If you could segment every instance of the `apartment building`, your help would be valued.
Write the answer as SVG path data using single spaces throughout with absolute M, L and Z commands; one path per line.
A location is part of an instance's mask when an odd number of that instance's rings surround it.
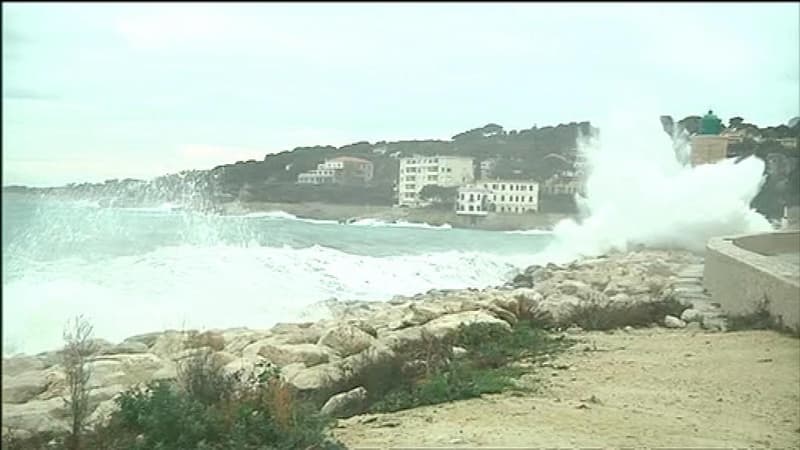
M 369 160 L 347 156 L 343 156 L 327 160 L 322 163 L 318 164 L 317 169 L 298 174 L 297 182 L 301 184 L 326 184 L 335 183 L 358 184 L 366 184 L 372 180 L 374 171 L 373 163 Z
M 444 187 L 453 187 L 468 184 L 474 181 L 473 159 L 468 157 L 452 156 L 414 156 L 399 158 L 398 193 L 398 205 L 412 207 L 422 206 L 426 203 L 418 196 L 420 192 L 426 185 L 434 185 Z
M 500 213 L 505 213 L 520 214 L 538 211 L 539 197 L 539 183 L 527 180 L 482 180 L 477 183 L 476 186 L 482 188 L 489 192 L 489 197 L 487 198 L 489 211 Z

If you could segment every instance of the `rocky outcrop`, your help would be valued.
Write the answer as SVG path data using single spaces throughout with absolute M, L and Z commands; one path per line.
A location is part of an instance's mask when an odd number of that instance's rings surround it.
M 568 329 L 574 309 L 585 306 L 644 305 L 681 297 L 685 291 L 683 269 L 701 262 L 699 257 L 685 252 L 641 251 L 628 253 L 614 253 L 565 265 L 532 266 L 516 275 L 513 282 L 496 288 L 432 291 L 410 297 L 397 297 L 388 302 L 325 302 L 333 312 L 333 318 L 313 323 L 281 323 L 268 330 L 238 329 L 205 331 L 168 331 L 131 337 L 118 344 L 102 343 L 100 352 L 89 361 L 92 414 L 88 422 L 99 425 L 114 409 L 113 396 L 135 385 L 157 379 L 174 378 L 182 360 L 199 352 L 208 352 L 230 373 L 237 371 L 254 371 L 258 363 L 270 362 L 280 368 L 282 377 L 300 391 L 338 393 L 323 407 L 324 413 L 339 417 L 357 409 L 366 392 L 352 387 L 358 385 L 359 376 L 377 367 L 413 370 L 418 362 L 407 356 L 428 341 L 452 336 L 461 325 L 484 324 L 509 331 L 518 320 L 533 319 L 544 325 Z M 65 429 L 67 421 L 61 397 L 66 393 L 66 380 L 58 351 L 39 355 L 5 358 L 3 362 L 3 426 L 29 432 Z M 725 329 L 724 320 L 708 304 L 694 303 L 673 317 L 654 319 L 668 327 L 697 322 L 707 329 Z M 463 355 L 463 348 L 452 351 L 454 358 Z

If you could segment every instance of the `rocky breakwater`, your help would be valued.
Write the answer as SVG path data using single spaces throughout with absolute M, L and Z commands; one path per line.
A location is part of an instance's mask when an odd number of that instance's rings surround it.
M 239 329 L 196 331 L 167 331 L 131 337 L 119 344 L 97 341 L 99 351 L 88 360 L 91 374 L 89 397 L 93 412 L 88 421 L 93 426 L 108 418 L 115 407 L 113 399 L 117 394 L 136 385 L 159 379 L 175 378 L 181 361 L 199 351 L 209 352 L 229 372 L 255 370 L 257 364 L 268 361 L 280 368 L 281 376 L 302 393 L 320 394 L 332 398 L 321 408 L 325 413 L 342 416 L 358 412 L 368 394 L 360 381 L 364 373 L 382 367 L 392 370 L 412 368 L 421 361 L 414 360 L 415 351 L 435 340 L 451 336 L 463 324 L 486 323 L 509 330 L 520 320 L 533 320 L 548 328 L 608 329 L 629 326 L 676 325 L 667 315 L 678 317 L 690 306 L 675 301 L 675 288 L 680 270 L 703 259 L 690 253 L 647 250 L 629 253 L 617 253 L 563 265 L 532 266 L 503 286 L 485 289 L 437 290 L 411 297 L 397 297 L 387 302 L 324 302 L 319 306 L 331 309 L 331 318 L 313 323 L 281 323 L 267 330 Z M 3 360 L 3 432 L 31 433 L 68 429 L 68 416 L 62 399 L 66 394 L 65 374 L 58 351 L 32 356 L 17 356 Z

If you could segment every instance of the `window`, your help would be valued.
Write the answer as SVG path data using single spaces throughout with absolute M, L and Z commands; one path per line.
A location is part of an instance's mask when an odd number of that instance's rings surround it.
M 469 200 L 470 202 L 474 202 L 475 198 L 474 199 L 474 194 L 470 194 Z
M 462 200 L 464 200 L 464 193 L 460 193 L 459 195 L 459 199 Z
M 497 196 L 495 195 L 493 195 L 493 201 L 496 201 L 497 200 Z
M 410 190 L 408 189 L 412 190 L 416 188 L 415 184 L 406 184 L 405 187 L 405 189 Z
M 469 205 L 469 211 L 474 211 L 474 209 L 473 205 Z
M 505 190 L 506 189 L 506 185 L 505 184 L 501 184 L 501 190 Z
M 438 177 L 437 175 L 429 175 L 427 178 L 428 181 L 436 181 Z
M 505 201 L 505 196 L 503 195 L 501 195 L 501 201 Z
M 498 186 L 497 184 L 493 184 L 492 187 L 492 189 L 497 190 Z
M 416 176 L 407 176 L 406 179 L 406 181 L 414 181 L 416 180 Z
M 434 163 L 438 163 L 438 158 L 434 158 L 433 161 Z
M 533 196 L 529 196 L 529 202 L 533 203 L 531 202 L 535 201 L 533 200 Z
M 480 205 L 477 205 L 475 210 L 477 211 L 481 211 L 481 209 Z
M 529 185 L 529 191 L 533 191 L 533 185 Z

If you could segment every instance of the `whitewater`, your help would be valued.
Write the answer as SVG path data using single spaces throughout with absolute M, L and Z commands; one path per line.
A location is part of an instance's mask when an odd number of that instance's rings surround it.
M 170 204 L 155 208 L 102 208 L 94 202 L 54 200 L 3 194 L 3 355 L 53 350 L 61 345 L 63 325 L 76 314 L 83 314 L 95 325 L 95 336 L 115 342 L 135 334 L 168 329 L 199 329 L 245 327 L 265 329 L 279 322 L 316 320 L 328 314 L 321 302 L 333 299 L 384 301 L 398 295 L 411 295 L 433 289 L 481 288 L 501 284 L 530 264 L 561 263 L 584 256 L 641 245 L 701 250 L 708 236 L 770 230 L 768 221 L 747 207 L 762 185 L 763 163 L 755 159 L 690 168 L 679 163 L 675 145 L 655 121 L 632 128 L 629 121 L 601 124 L 602 135 L 580 138 L 579 149 L 589 160 L 586 196 L 579 199 L 581 218 L 562 222 L 550 233 L 530 230 L 495 232 L 366 219 L 350 224 L 299 218 L 283 212 L 254 213 L 240 216 L 220 216 L 195 213 Z

